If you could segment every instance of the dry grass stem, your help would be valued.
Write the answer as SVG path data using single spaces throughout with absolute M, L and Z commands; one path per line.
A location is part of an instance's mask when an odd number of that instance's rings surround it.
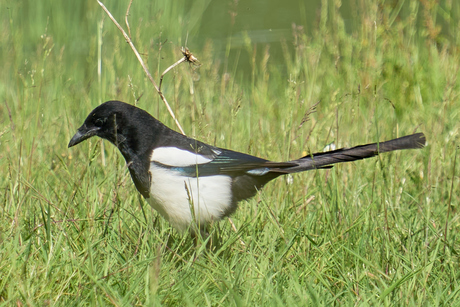
M 137 50 L 134 45 L 131 39 L 126 32 L 117 21 L 110 12 L 101 1 L 97 0 L 99 4 L 117 27 L 122 33 L 125 39 L 130 46 L 144 70 L 149 79 L 160 96 L 164 103 L 169 113 L 174 120 L 176 125 L 179 129 L 181 133 L 185 135 L 185 134 L 173 111 L 170 106 L 165 97 L 161 92 L 158 87 L 142 58 Z M 129 8 L 128 6 L 127 15 L 129 12 Z
M 130 0 L 125 16 L 125 23 L 127 27 L 130 39 L 132 37 L 131 34 L 128 18 L 130 9 L 132 4 L 133 0 Z
M 168 67 L 162 74 L 160 78 L 159 89 L 161 92 L 161 88 L 164 75 L 167 73 L 176 66 L 184 62 L 188 62 L 197 65 L 199 65 L 199 62 L 197 58 L 190 52 L 188 48 L 184 48 L 184 46 L 181 51 L 184 57 L 179 60 L 175 63 Z

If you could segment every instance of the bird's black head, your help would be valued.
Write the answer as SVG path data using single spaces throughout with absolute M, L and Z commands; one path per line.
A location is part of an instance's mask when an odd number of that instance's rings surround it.
M 94 109 L 88 116 L 81 127 L 77 131 L 68 144 L 69 148 L 93 136 L 97 136 L 107 140 L 114 144 L 121 152 L 127 162 L 130 173 L 137 188 L 144 197 L 149 197 L 150 180 L 148 171 L 150 164 L 150 157 L 154 147 L 161 138 L 158 136 L 170 133 L 177 133 L 171 130 L 158 121 L 145 111 L 141 109 L 126 103 L 118 101 L 108 101 Z
M 125 129 L 129 127 L 128 122 L 136 108 L 128 104 L 117 101 L 109 101 L 94 109 L 88 116 L 82 126 L 77 131 L 70 141 L 68 147 L 71 147 L 93 136 L 98 136 L 111 142 L 117 146 L 121 143 L 126 140 L 127 135 L 124 135 L 129 132 Z

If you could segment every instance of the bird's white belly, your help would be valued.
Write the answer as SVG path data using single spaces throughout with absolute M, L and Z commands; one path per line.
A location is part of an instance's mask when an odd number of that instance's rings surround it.
M 183 176 L 177 171 L 163 168 L 152 163 L 150 168 L 151 178 L 150 197 L 148 200 L 149 204 L 170 222 L 172 226 L 181 231 L 185 230 L 189 226 L 192 221 L 192 212 L 194 212 L 195 220 L 198 225 L 202 227 L 214 221 L 218 221 L 223 217 L 224 213 L 231 205 L 232 198 L 231 191 L 231 177 L 223 175 L 208 176 L 193 178 Z

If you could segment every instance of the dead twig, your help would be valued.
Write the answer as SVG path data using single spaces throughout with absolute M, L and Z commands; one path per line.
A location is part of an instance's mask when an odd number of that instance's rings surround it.
M 188 48 L 186 48 L 182 47 L 181 51 L 184 56 L 183 58 L 182 58 L 178 61 L 167 68 L 162 74 L 160 78 L 159 89 L 161 92 L 161 87 L 164 75 L 171 70 L 171 69 L 180 64 L 183 62 L 188 62 L 197 65 L 199 65 L 199 62 L 197 58 L 190 52 Z
M 130 0 L 125 16 L 125 23 L 127 27 L 130 39 L 132 37 L 131 34 L 130 28 L 128 20 L 129 13 L 133 0 Z
M 127 42 L 135 54 L 146 74 L 163 101 L 168 111 L 175 122 L 181 133 L 185 135 L 185 134 L 174 113 L 170 106 L 165 97 L 161 92 L 149 71 L 142 58 L 137 50 L 134 45 L 131 39 L 126 32 L 117 21 L 110 12 L 100 0 L 97 0 L 98 3 L 106 13 L 112 21 L 121 32 Z M 129 14 L 129 6 L 127 12 Z

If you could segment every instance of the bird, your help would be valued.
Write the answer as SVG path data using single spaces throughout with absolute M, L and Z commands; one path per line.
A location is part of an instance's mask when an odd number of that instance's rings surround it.
M 210 145 L 177 132 L 169 128 L 142 109 L 127 103 L 113 100 L 103 103 L 90 112 L 82 125 L 71 139 L 67 147 L 74 146 L 93 136 L 97 136 L 110 142 L 118 148 L 125 160 L 135 186 L 139 192 L 155 210 L 167 220 L 178 231 L 183 232 L 188 229 L 193 232 L 192 225 L 201 232 L 206 232 L 210 225 L 234 213 L 241 201 L 251 198 L 268 182 L 283 175 L 318 169 L 331 168 L 333 164 L 358 160 L 373 157 L 381 153 L 399 150 L 421 148 L 425 146 L 426 140 L 424 133 L 416 133 L 387 141 L 310 154 L 295 160 L 283 162 L 276 162 L 239 152 Z

